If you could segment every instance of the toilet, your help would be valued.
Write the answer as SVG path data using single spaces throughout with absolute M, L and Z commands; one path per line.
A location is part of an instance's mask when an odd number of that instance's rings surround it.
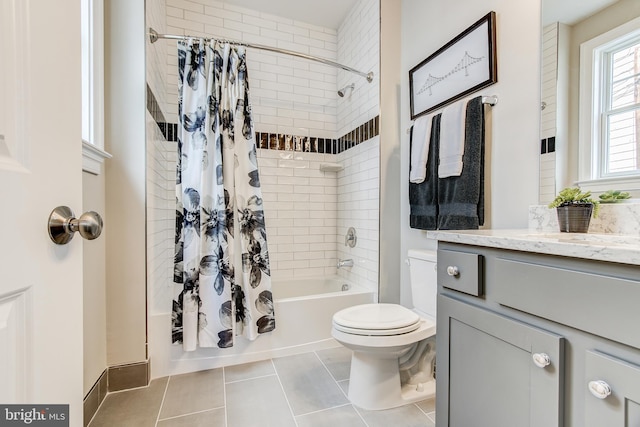
M 347 348 L 353 351 L 348 396 L 352 404 L 367 410 L 383 410 L 434 397 L 435 393 L 435 344 L 436 322 L 436 252 L 424 250 L 408 250 L 413 310 L 397 304 L 366 304 L 349 307 L 333 314 L 332 337 Z

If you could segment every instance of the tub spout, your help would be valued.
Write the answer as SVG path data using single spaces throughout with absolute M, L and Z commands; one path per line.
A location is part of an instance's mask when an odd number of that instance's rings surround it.
M 338 260 L 337 266 L 338 270 L 339 268 L 352 267 L 354 266 L 354 262 L 353 259 L 346 259 L 344 260 Z

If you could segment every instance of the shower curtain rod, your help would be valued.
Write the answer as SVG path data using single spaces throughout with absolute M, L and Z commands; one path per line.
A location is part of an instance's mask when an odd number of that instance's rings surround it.
M 263 45 L 250 43 L 240 42 L 232 40 L 215 38 L 216 37 L 199 37 L 184 35 L 158 34 L 153 28 L 149 28 L 150 43 L 154 43 L 159 39 L 163 39 L 184 40 L 190 38 L 202 38 L 206 40 L 213 41 L 226 42 L 252 48 L 274 52 L 302 58 L 317 62 L 357 74 L 365 78 L 370 83 L 372 82 L 374 74 L 373 72 L 365 73 L 345 65 L 326 59 L 290 50 Z

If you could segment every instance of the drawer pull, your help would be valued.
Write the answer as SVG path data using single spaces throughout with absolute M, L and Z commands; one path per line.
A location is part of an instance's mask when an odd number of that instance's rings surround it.
M 449 276 L 455 277 L 459 276 L 459 270 L 457 266 L 448 266 L 446 271 Z
M 536 366 L 540 368 L 544 368 L 552 363 L 551 362 L 549 355 L 545 353 L 534 353 L 532 356 L 533 361 Z
M 588 388 L 592 395 L 599 399 L 604 399 L 608 397 L 612 392 L 611 387 L 604 381 L 598 380 L 588 382 Z

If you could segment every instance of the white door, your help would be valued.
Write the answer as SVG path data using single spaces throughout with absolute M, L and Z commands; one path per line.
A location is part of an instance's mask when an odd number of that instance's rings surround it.
M 82 206 L 81 123 L 80 6 L 78 0 L 1 0 L 0 8 L 0 403 L 70 404 L 71 426 L 82 426 L 82 301 L 82 240 L 78 235 L 66 246 L 57 246 L 48 237 L 47 221 L 50 211 L 58 205 L 67 205 L 78 214 Z

